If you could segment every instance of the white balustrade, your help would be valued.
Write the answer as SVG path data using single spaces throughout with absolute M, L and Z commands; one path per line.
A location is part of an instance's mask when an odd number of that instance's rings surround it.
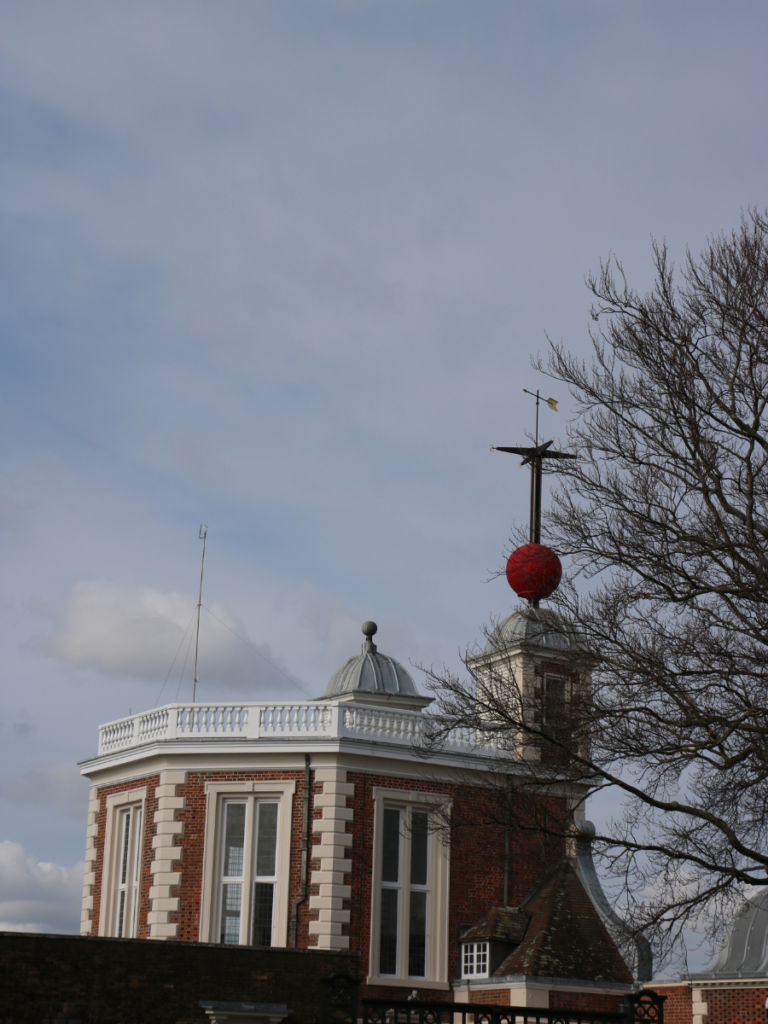
M 204 741 L 236 738 L 267 741 L 316 738 L 335 739 L 348 738 L 411 748 L 423 733 L 425 718 L 424 713 L 394 710 L 344 702 L 216 704 L 174 704 L 100 726 L 99 755 L 159 742 L 195 739 Z M 449 734 L 443 748 L 446 752 L 488 755 L 500 750 L 501 744 L 491 736 L 469 728 L 454 728 Z
M 332 726 L 332 706 L 313 702 L 304 704 L 272 704 L 260 706 L 259 721 L 259 731 L 262 736 L 291 734 L 308 735 L 321 735 L 328 734 Z
M 191 704 L 176 706 L 176 736 L 231 735 L 247 736 L 248 715 L 247 705 L 213 705 Z

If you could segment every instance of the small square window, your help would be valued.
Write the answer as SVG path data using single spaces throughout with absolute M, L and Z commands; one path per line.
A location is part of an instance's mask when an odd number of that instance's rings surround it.
M 488 942 L 479 942 L 477 943 L 463 943 L 462 968 L 462 977 L 488 977 Z

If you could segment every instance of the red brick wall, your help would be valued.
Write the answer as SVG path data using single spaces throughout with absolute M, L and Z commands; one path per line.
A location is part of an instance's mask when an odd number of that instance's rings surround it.
M 478 803 L 484 798 L 471 788 L 418 778 L 403 779 L 378 774 L 349 771 L 346 780 L 355 784 L 355 794 L 346 801 L 354 810 L 354 818 L 346 828 L 354 836 L 349 856 L 352 861 L 352 874 L 348 879 L 354 895 L 348 929 L 350 948 L 360 954 L 362 975 L 369 974 L 369 954 L 373 841 L 373 787 L 449 795 L 453 798 L 452 821 L 459 824 L 452 835 L 450 881 L 449 946 L 450 950 L 449 977 L 456 976 L 458 952 L 456 938 L 459 926 L 473 924 L 493 906 L 500 903 L 503 890 L 503 829 L 496 827 L 462 827 L 468 822 L 478 820 Z M 562 844 L 552 844 L 544 850 L 534 834 L 512 833 L 511 844 L 510 904 L 519 903 L 556 860 L 564 854 Z M 424 998 L 432 998 L 425 989 L 418 989 Z M 388 987 L 385 993 L 395 998 L 394 990 Z M 409 995 L 413 985 L 402 990 L 405 995 Z M 435 997 L 445 999 L 448 995 L 435 993 Z M 487 818 L 492 818 L 493 809 L 489 807 Z
M 354 835 L 349 855 L 352 862 L 352 874 L 347 880 L 352 886 L 353 896 L 350 908 L 350 923 L 348 929 L 351 949 L 361 954 L 361 971 L 365 977 L 370 972 L 369 961 L 372 891 L 374 807 L 373 798 L 373 787 L 438 794 L 452 794 L 454 787 L 418 778 L 406 779 L 371 773 L 351 772 L 347 772 L 347 781 L 355 785 L 355 795 L 347 799 L 347 805 L 354 809 L 354 821 L 347 823 L 347 831 Z M 403 990 L 388 988 L 380 994 L 394 998 L 407 997 L 415 985 L 411 985 Z M 432 998 L 425 989 L 418 989 L 424 998 Z M 436 998 L 447 998 L 444 993 Z M 371 990 L 368 994 L 378 994 Z
M 302 818 L 302 793 L 304 777 L 303 771 L 263 771 L 243 770 L 214 772 L 188 772 L 186 784 L 177 787 L 177 795 L 185 798 L 185 807 L 176 813 L 176 820 L 184 823 L 183 834 L 176 839 L 175 845 L 183 847 L 183 858 L 178 863 L 181 873 L 181 882 L 176 893 L 180 898 L 180 912 L 170 915 L 170 921 L 179 923 L 178 937 L 179 941 L 198 941 L 199 937 L 206 802 L 205 782 L 218 783 L 248 781 L 296 781 L 296 786 L 293 801 L 290 877 L 290 900 L 297 896 L 300 882 L 300 845 Z
M 656 990 L 659 995 L 667 997 L 664 1006 L 664 1024 L 692 1024 L 692 996 L 690 987 L 686 986 L 663 987 Z
M 346 825 L 353 838 L 349 854 L 353 869 L 346 881 L 352 886 L 353 898 L 349 903 L 350 923 L 344 928 L 350 939 L 350 949 L 360 953 L 362 976 L 368 975 L 373 841 L 373 787 L 449 795 L 453 798 L 450 884 L 451 904 L 449 919 L 450 977 L 456 976 L 457 934 L 459 926 L 472 924 L 501 901 L 503 886 L 503 830 L 490 824 L 474 828 L 484 797 L 471 787 L 450 785 L 417 777 L 403 779 L 380 774 L 348 771 L 347 780 L 355 785 L 355 794 L 346 801 L 354 811 L 354 819 Z M 300 880 L 303 770 L 285 771 L 244 770 L 211 772 L 189 771 L 186 783 L 177 787 L 177 795 L 185 798 L 185 807 L 176 813 L 176 820 L 184 823 L 183 834 L 175 838 L 175 845 L 183 847 L 183 858 L 177 862 L 181 882 L 172 894 L 180 897 L 180 912 L 170 914 L 170 921 L 178 924 L 179 941 L 198 941 L 199 933 L 206 800 L 205 782 L 296 780 L 293 804 L 289 899 L 298 897 Z M 106 816 L 106 798 L 109 794 L 147 785 L 147 795 L 138 937 L 148 937 L 147 916 L 149 909 L 150 865 L 153 859 L 152 839 L 155 834 L 154 814 L 158 805 L 154 793 L 160 777 L 156 775 L 98 788 L 100 804 L 95 871 L 93 933 L 98 932 Z M 543 846 L 533 833 L 511 833 L 510 904 L 519 903 L 564 851 L 560 843 Z M 309 911 L 309 898 L 299 911 L 298 946 L 304 948 L 316 943 L 308 934 L 309 920 L 318 914 Z M 448 992 L 434 993 L 420 989 L 424 998 L 448 998 Z M 382 994 L 394 997 L 400 990 L 386 989 Z M 311 817 L 321 817 L 321 810 L 311 807 Z M 402 989 L 403 996 L 409 995 L 413 985 Z M 319 843 L 320 836 L 311 835 L 313 845 Z M 487 818 L 492 821 L 494 811 L 489 806 Z M 321 791 L 321 784 L 313 784 L 314 793 Z M 317 891 L 317 886 L 310 886 L 309 895 Z
M 702 1000 L 707 1006 L 708 1012 L 705 1018 L 706 1024 L 766 1024 L 768 1017 L 765 1007 L 768 990 L 768 983 L 765 988 L 709 989 L 702 989 Z M 692 1024 L 692 987 L 680 986 L 660 988 L 657 992 L 668 997 L 663 1007 L 665 1024 Z
M 290 899 L 298 895 L 300 880 L 300 843 L 302 819 L 301 808 L 304 772 L 235 771 L 231 772 L 188 772 L 186 784 L 177 786 L 177 795 L 185 798 L 185 807 L 176 812 L 176 820 L 185 823 L 182 835 L 175 838 L 174 845 L 183 849 L 183 856 L 175 865 L 181 873 L 179 886 L 172 890 L 172 895 L 180 897 L 180 912 L 170 914 L 170 923 L 179 923 L 178 938 L 182 941 L 198 941 L 206 802 L 205 783 L 250 780 L 296 780 L 297 789 L 293 802 Z M 140 886 L 140 897 L 137 938 L 148 938 L 147 914 L 151 908 L 149 892 L 152 881 L 150 866 L 154 858 L 152 840 L 156 833 L 154 818 L 158 805 L 154 790 L 159 783 L 159 774 L 98 788 L 100 809 L 96 817 L 98 832 L 96 839 L 95 884 L 93 888 L 92 934 L 98 934 L 104 859 L 104 848 L 106 832 L 106 798 L 111 794 L 147 786 Z M 305 941 L 298 944 L 306 946 L 308 900 L 300 914 Z
M 100 806 L 96 818 L 98 830 L 94 843 L 97 853 L 94 867 L 95 881 L 93 888 L 93 908 L 90 914 L 92 935 L 98 935 L 101 909 L 101 896 L 104 865 L 104 850 L 106 834 L 107 796 L 147 786 L 147 794 L 143 832 L 139 905 L 138 909 L 137 938 L 144 938 L 148 937 L 147 916 L 150 909 L 149 890 L 151 883 L 150 865 L 154 857 L 152 842 L 155 832 L 154 815 L 159 803 L 155 797 L 155 788 L 160 782 L 157 774 L 98 788 Z
M 602 993 L 573 993 L 566 990 L 550 990 L 549 1003 L 550 1009 L 566 1009 L 582 1011 L 607 1012 L 616 1012 L 623 997 Z
M 768 985 L 764 988 L 725 989 L 703 990 L 703 1001 L 707 1003 L 708 1013 L 705 1024 L 759 1024 L 766 1024 L 768 1017 L 765 1007 L 765 1003 L 768 996 Z
M 508 989 L 484 989 L 481 991 L 473 991 L 469 993 L 469 1002 L 484 1005 L 491 1005 L 506 1006 L 510 1005 L 510 993 Z

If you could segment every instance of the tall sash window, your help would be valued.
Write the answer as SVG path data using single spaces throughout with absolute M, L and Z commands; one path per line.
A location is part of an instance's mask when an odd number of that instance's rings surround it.
M 401 987 L 405 986 L 448 990 L 449 915 L 450 851 L 431 817 L 435 804 L 441 804 L 441 816 L 450 813 L 450 795 L 374 786 L 372 793 L 374 808 L 374 848 L 372 879 L 369 985 Z
M 139 893 L 142 811 L 140 805 L 119 810 L 118 833 L 119 845 L 118 849 L 116 914 L 114 934 L 118 937 L 135 937 L 137 933 L 137 924 Z
M 379 974 L 383 976 L 395 976 L 403 974 L 415 978 L 426 977 L 428 932 L 429 868 L 429 817 L 425 811 L 385 807 L 383 811 L 379 957 Z
M 219 942 L 226 944 L 249 944 L 261 946 L 274 945 L 275 892 L 276 882 L 279 801 L 266 799 L 228 799 L 223 802 L 221 867 L 219 889 Z

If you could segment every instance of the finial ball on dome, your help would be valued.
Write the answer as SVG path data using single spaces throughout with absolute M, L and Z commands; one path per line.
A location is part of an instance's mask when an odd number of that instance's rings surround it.
M 362 625 L 362 632 L 366 637 L 371 638 L 376 634 L 378 628 L 376 623 L 370 620 L 366 620 Z

